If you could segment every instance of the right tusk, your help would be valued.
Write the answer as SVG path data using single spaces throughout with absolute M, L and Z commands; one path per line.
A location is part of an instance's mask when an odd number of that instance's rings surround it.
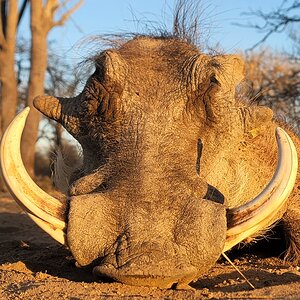
M 16 201 L 27 214 L 44 230 L 60 243 L 67 245 L 66 238 L 66 231 L 67 225 L 65 221 L 66 217 L 66 203 L 63 203 L 48 194 L 38 187 L 28 174 L 22 162 L 20 151 L 21 137 L 30 108 L 26 108 L 17 116 L 15 118 L 4 133 L 1 143 L 1 147 L 0 164 L 3 177 L 9 191 Z
M 248 237 L 266 228 L 275 222 L 278 218 L 278 214 L 285 204 L 289 196 L 293 189 L 296 179 L 298 166 L 297 151 L 289 135 L 282 128 L 276 128 L 276 135 L 278 146 L 278 151 L 279 155 L 278 164 L 274 175 L 267 187 L 256 197 L 247 203 L 237 208 L 229 209 L 227 213 L 228 223 L 227 237 L 224 249 L 224 252 L 230 249 L 234 246 Z

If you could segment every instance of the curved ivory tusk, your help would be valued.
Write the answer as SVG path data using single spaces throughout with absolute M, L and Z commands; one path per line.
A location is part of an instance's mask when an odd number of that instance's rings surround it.
M 67 236 L 65 232 L 63 230 L 56 228 L 52 225 L 33 215 L 27 212 L 27 213 L 32 220 L 43 230 L 50 235 L 50 236 L 61 244 L 67 246 Z
M 66 244 L 66 239 L 62 238 L 65 234 L 66 228 L 67 226 L 65 221 L 66 205 L 48 194 L 38 187 L 28 174 L 22 162 L 20 151 L 21 137 L 30 108 L 28 106 L 18 115 L 15 118 L 4 133 L 1 143 L 1 149 L 0 162 L 2 174 L 5 182 L 11 194 L 16 201 L 35 222 L 55 239 L 61 243 Z
M 298 166 L 297 151 L 289 135 L 282 129 L 278 127 L 276 130 L 276 136 L 278 147 L 278 154 L 279 158 L 276 170 L 271 180 L 265 189 L 256 197 L 254 199 L 239 207 L 228 210 L 227 216 L 228 220 L 228 227 L 225 245 L 223 251 L 225 252 L 246 238 L 265 228 L 266 228 L 276 221 L 277 214 L 283 207 L 293 189 L 296 179 Z

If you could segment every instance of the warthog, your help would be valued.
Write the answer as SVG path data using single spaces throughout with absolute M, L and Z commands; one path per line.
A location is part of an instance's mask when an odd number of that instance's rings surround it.
M 265 233 L 277 221 L 281 219 L 288 244 L 287 257 L 295 262 L 299 261 L 300 245 L 299 173 L 297 169 L 297 152 L 300 148 L 299 139 L 288 127 L 275 121 L 269 108 L 249 104 L 238 99 L 236 91 L 244 76 L 244 65 L 242 59 L 235 55 L 206 55 L 189 43 L 178 38 L 159 38 L 140 36 L 132 39 L 115 48 L 101 52 L 95 59 L 95 71 L 88 80 L 82 92 L 74 98 L 62 98 L 50 96 L 38 96 L 34 102 L 35 107 L 46 116 L 60 123 L 82 146 L 83 164 L 69 177 L 69 186 L 65 202 L 57 200 L 38 188 L 25 171 L 19 154 L 20 138 L 29 109 L 25 109 L 13 122 L 3 138 L 1 153 L 2 172 L 9 189 L 17 201 L 35 222 L 55 239 L 68 247 L 80 266 L 94 265 L 94 273 L 126 284 L 184 288 L 215 264 L 221 254 L 241 242 Z

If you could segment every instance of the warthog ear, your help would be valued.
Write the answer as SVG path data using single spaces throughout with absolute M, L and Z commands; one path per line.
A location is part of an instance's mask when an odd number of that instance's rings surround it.
M 127 64 L 121 56 L 120 54 L 115 51 L 107 51 L 95 58 L 95 65 L 96 69 L 91 78 L 96 78 L 99 84 L 98 89 L 102 90 L 101 95 L 98 100 L 98 106 L 97 111 L 101 118 L 106 121 L 113 120 L 118 110 L 121 95 L 122 95 L 125 84 L 125 81 L 128 69 Z
M 127 64 L 120 54 L 115 51 L 107 51 L 95 58 L 95 67 L 96 69 L 93 75 L 97 76 L 98 80 L 105 86 L 108 91 L 113 91 L 120 92 L 119 88 L 123 89 L 124 84 L 127 73 L 127 68 L 128 70 Z
M 46 116 L 62 124 L 75 138 L 82 133 L 79 131 L 83 129 L 88 131 L 87 125 L 92 118 L 96 117 L 98 121 L 94 123 L 100 124 L 103 119 L 105 122 L 113 120 L 118 110 L 119 100 L 123 91 L 125 83 L 127 68 L 127 64 L 117 52 L 111 51 L 107 51 L 94 58 L 95 64 L 95 71 L 88 80 L 83 90 L 78 96 L 71 98 L 63 98 L 43 95 L 39 96 L 34 99 L 34 106 Z
M 235 98 L 236 87 L 244 78 L 245 65 L 241 57 L 234 55 L 219 55 L 221 56 L 216 56 L 209 60 L 206 66 L 207 70 L 206 79 L 208 87 L 204 96 L 204 101 L 207 115 L 208 119 L 212 120 L 219 119 L 223 114 L 224 116 L 224 111 L 234 104 Z

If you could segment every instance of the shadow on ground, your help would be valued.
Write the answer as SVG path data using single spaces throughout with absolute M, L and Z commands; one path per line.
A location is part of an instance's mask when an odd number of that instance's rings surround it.
M 122 285 L 114 284 L 109 285 L 93 276 L 91 268 L 76 268 L 74 260 L 68 250 L 53 240 L 29 219 L 11 199 L 0 197 L 0 265 L 6 287 L 3 291 L 7 295 L 16 295 L 20 293 L 31 294 L 36 288 L 47 292 L 51 285 L 52 292 L 57 288 L 57 300 L 62 291 L 57 287 L 67 282 L 72 286 L 73 291 L 81 292 L 90 289 L 90 294 L 97 284 L 98 295 L 102 295 L 108 290 L 114 294 L 124 290 L 126 294 L 131 295 L 133 291 L 137 292 L 152 293 L 141 288 L 126 287 Z M 274 251 L 270 252 L 262 251 L 267 246 L 231 252 L 229 256 L 256 288 L 255 294 L 264 294 L 268 288 L 279 290 L 275 293 L 281 294 L 282 286 L 296 286 L 296 290 L 300 289 L 300 279 L 299 272 L 296 272 L 296 268 L 292 268 L 280 259 L 273 257 Z M 193 284 L 194 292 L 204 297 L 223 297 L 228 294 L 236 295 L 243 295 L 252 291 L 242 277 L 225 260 L 220 260 L 216 266 L 206 275 Z M 281 246 L 270 246 L 277 254 L 282 251 Z M 167 292 L 154 292 L 158 294 L 164 297 Z M 186 295 L 192 295 L 192 293 L 186 291 Z M 70 293 L 66 289 L 65 294 Z M 19 283 L 15 284 L 16 278 Z M 178 293 L 171 296 L 177 295 L 181 297 Z M 11 281 L 8 276 L 12 276 Z M 84 286 L 89 283 L 88 287 Z
M 12 264 L 20 261 L 24 263 L 30 271 L 35 273 L 40 272 L 46 273 L 53 276 L 65 278 L 74 281 L 87 282 L 91 282 L 95 280 L 90 269 L 91 268 L 78 268 L 75 266 L 75 262 L 70 253 L 65 247 L 60 245 L 52 239 L 37 226 L 36 226 L 28 216 L 21 212 L 13 213 L 3 212 L 5 213 L 0 213 L 0 264 Z

